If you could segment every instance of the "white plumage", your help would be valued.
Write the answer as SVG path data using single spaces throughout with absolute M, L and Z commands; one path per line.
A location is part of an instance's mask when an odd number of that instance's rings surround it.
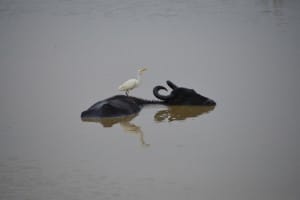
M 134 89 L 134 88 L 138 87 L 141 81 L 141 76 L 143 72 L 147 70 L 146 68 L 142 68 L 138 70 L 137 79 L 133 78 L 126 81 L 122 84 L 120 85 L 118 89 L 121 91 L 125 91 L 125 94 L 128 96 L 130 90 Z

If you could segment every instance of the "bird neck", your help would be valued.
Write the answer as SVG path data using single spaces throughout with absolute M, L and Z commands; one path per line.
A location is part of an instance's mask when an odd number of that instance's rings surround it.
M 141 80 L 141 73 L 139 71 L 137 74 L 137 79 L 139 83 Z

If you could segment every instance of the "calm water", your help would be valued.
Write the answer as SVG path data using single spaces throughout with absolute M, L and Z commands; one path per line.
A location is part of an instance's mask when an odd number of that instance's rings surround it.
M 300 149 L 299 87 L 300 83 L 300 2 L 296 0 L 163 0 L 142 1 L 62 0 L 1 0 L 0 7 L 0 200 L 22 199 L 39 200 L 43 199 L 52 200 L 62 199 L 71 200 L 119 200 L 188 199 L 219 200 L 295 200 L 300 198 Z M 146 107 L 135 117 L 105 128 L 99 122 L 81 122 L 80 113 L 97 101 L 119 93 L 117 88 L 120 83 L 135 75 L 139 66 L 147 66 L 148 70 L 143 77 L 143 84 L 131 93 L 136 96 L 153 100 L 152 88 L 168 79 L 181 86 L 192 88 L 217 102 L 215 109 L 194 114 L 189 108 Z

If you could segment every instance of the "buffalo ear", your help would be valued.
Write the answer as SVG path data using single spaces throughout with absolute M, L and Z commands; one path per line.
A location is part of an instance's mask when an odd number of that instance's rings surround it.
M 166 81 L 166 82 L 169 87 L 174 90 L 174 89 L 178 88 L 178 86 L 174 84 L 174 83 L 169 80 Z

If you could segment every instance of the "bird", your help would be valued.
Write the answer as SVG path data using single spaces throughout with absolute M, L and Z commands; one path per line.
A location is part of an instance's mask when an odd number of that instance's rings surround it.
M 120 91 L 125 91 L 126 96 L 130 95 L 129 94 L 129 91 L 139 86 L 139 85 L 141 81 L 141 75 L 144 74 L 142 73 L 148 69 L 144 67 L 138 70 L 137 77 L 136 79 L 134 78 L 128 80 L 121 84 L 118 88 Z

